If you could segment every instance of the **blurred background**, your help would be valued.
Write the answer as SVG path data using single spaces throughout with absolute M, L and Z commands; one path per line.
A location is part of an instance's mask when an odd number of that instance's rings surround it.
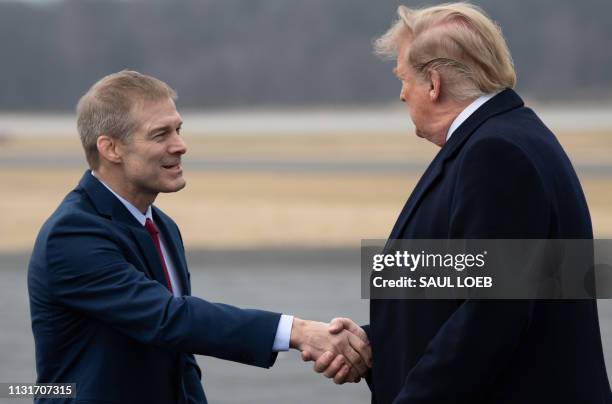
M 201 0 L 167 1 L 1 0 L 0 7 L 0 179 L 4 190 L 0 205 L 0 382 L 27 382 L 36 380 L 26 283 L 27 261 L 37 230 L 87 169 L 75 127 L 74 107 L 79 97 L 100 77 L 129 67 L 167 81 L 179 93 L 178 105 L 189 150 L 184 159 L 187 188 L 177 194 L 161 195 L 156 203 L 179 223 L 188 252 L 194 295 L 246 307 L 264 308 L 324 321 L 339 315 L 353 317 L 359 324 L 368 322 L 368 302 L 360 299 L 359 248 L 361 239 L 386 237 L 412 188 L 438 149 L 432 144 L 416 137 L 406 112 L 399 101 L 399 83 L 390 72 L 394 63 L 378 60 L 372 53 L 372 40 L 385 31 L 394 19 L 398 1 L 340 0 Z M 596 238 L 612 238 L 612 43 L 612 2 L 605 0 L 517 0 L 476 0 L 501 26 L 509 44 L 518 72 L 518 92 L 556 134 L 573 162 L 588 198 Z M 370 400 L 365 384 L 338 387 L 318 376 L 293 352 L 282 354 L 273 369 L 263 370 L 198 356 L 210 403 L 366 403 Z M 599 302 L 602 336 L 608 367 L 612 362 L 612 303 L 603 300 Z M 432 5 L 440 2 L 406 1 L 409 6 Z

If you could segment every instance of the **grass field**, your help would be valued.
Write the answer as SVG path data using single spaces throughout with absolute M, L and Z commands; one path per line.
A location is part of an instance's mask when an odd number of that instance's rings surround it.
M 242 171 L 185 170 L 188 187 L 176 194 L 161 195 L 155 203 L 172 216 L 180 226 L 187 248 L 234 248 L 317 246 L 358 246 L 362 238 L 383 238 L 387 236 L 396 217 L 419 177 L 419 172 L 396 172 L 372 174 L 336 172 L 251 172 L 246 169 Z M 427 165 L 438 149 L 428 142 L 405 134 L 337 135 L 245 136 L 238 135 L 208 136 L 186 135 L 189 151 L 187 158 L 254 159 L 270 161 L 310 160 L 314 161 L 411 162 Z M 83 167 L 51 166 L 29 167 L 4 165 L 0 173 L 4 194 L 0 201 L 0 252 L 23 251 L 30 249 L 39 227 L 81 176 Z M 79 158 L 82 153 L 77 138 L 57 137 L 6 139 L 0 144 L 0 158 L 26 156 L 57 157 L 58 161 L 68 156 Z M 612 166 L 612 132 L 593 132 L 589 133 L 560 133 L 559 138 L 577 168 L 582 164 Z M 612 237 L 612 170 L 607 171 L 611 174 L 582 176 L 581 181 L 590 206 L 596 237 Z

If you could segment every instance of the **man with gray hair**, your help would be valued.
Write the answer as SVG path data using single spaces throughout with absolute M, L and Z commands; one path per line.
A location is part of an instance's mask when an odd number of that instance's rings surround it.
M 416 134 L 438 145 L 440 150 L 423 175 L 403 208 L 389 239 L 591 239 L 593 235 L 587 204 L 575 171 L 557 139 L 512 89 L 516 80 L 510 53 L 499 28 L 477 7 L 463 2 L 420 9 L 398 8 L 399 19 L 375 44 L 377 53 L 396 58 L 395 74 L 402 83 L 400 95 L 416 128 Z M 377 404 L 516 403 L 612 403 L 603 355 L 595 300 L 373 300 L 371 304 L 371 324 L 365 327 L 373 347 L 373 366 L 366 378 L 372 391 L 372 402 Z M 333 378 L 342 364 L 325 355 L 315 362 L 315 369 Z M 345 319 L 335 319 L 330 327 L 333 332 L 345 329 L 356 332 L 361 329 Z M 307 351 L 303 359 L 311 359 Z
M 142 404 L 206 403 L 200 379 L 202 374 L 192 354 L 207 355 L 261 367 L 273 366 L 278 352 L 291 348 L 312 351 L 317 357 L 327 351 L 339 356 L 343 363 L 337 377 L 354 382 L 369 367 L 371 351 L 364 333 L 357 336 L 347 331 L 337 335 L 329 333 L 327 324 L 266 311 L 241 309 L 229 305 L 209 302 L 192 296 L 183 242 L 177 224 L 153 204 L 159 193 L 177 192 L 185 187 L 181 157 L 187 150 L 181 131 L 182 121 L 174 102 L 176 94 L 165 82 L 133 71 L 124 71 L 102 78 L 80 99 L 77 109 L 78 129 L 90 169 L 86 171 L 77 187 L 70 192 L 40 230 L 29 262 L 28 281 L 32 326 L 35 341 L 37 383 L 76 383 L 76 402 Z M 40 398 L 37 402 L 75 402 L 69 398 Z

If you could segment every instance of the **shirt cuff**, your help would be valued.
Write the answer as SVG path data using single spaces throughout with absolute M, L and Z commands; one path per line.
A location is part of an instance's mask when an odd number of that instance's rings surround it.
M 283 314 L 280 318 L 277 329 L 272 349 L 273 352 L 288 351 L 289 349 L 289 344 L 292 327 L 293 320 L 293 316 Z

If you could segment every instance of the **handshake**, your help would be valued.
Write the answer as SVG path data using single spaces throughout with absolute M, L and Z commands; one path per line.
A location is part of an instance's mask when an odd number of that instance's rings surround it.
M 372 354 L 370 344 L 364 330 L 348 318 L 335 318 L 328 324 L 321 322 L 304 320 L 294 317 L 290 339 L 290 347 L 301 351 L 301 356 L 304 361 L 315 361 L 314 370 L 328 378 L 332 378 L 336 384 L 342 384 L 346 382 L 358 383 L 372 365 Z

